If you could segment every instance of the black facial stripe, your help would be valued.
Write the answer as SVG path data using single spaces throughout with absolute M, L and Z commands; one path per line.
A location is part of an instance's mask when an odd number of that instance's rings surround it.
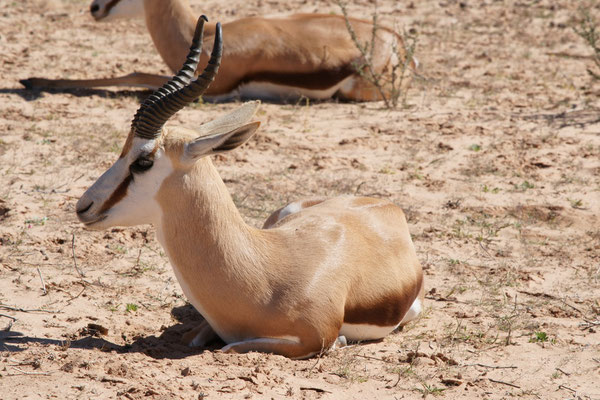
M 121 183 L 108 199 L 102 206 L 100 210 L 100 214 L 111 208 L 126 196 L 128 187 L 130 183 L 131 183 L 133 179 L 133 175 L 129 174 Z

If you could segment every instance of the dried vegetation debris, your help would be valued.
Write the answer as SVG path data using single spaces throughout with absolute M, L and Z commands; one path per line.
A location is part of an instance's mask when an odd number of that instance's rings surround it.
M 600 398 L 595 382 L 600 378 L 599 337 L 600 183 L 600 87 L 587 73 L 589 48 L 571 27 L 580 10 L 570 1 L 498 2 L 421 1 L 404 4 L 380 0 L 377 6 L 384 22 L 393 22 L 419 33 L 418 54 L 424 80 L 416 80 L 402 109 L 387 111 L 379 104 L 264 104 L 259 117 L 265 121 L 258 136 L 236 153 L 215 160 L 245 220 L 258 227 L 270 212 L 296 198 L 353 193 L 388 198 L 404 207 L 425 272 L 428 292 L 424 317 L 378 343 L 355 345 L 310 360 L 294 361 L 271 355 L 231 355 L 218 353 L 218 341 L 205 349 L 190 349 L 178 341 L 202 319 L 186 302 L 151 227 L 119 228 L 104 232 L 85 231 L 76 221 L 73 206 L 79 196 L 118 155 L 132 116 L 146 92 L 126 90 L 71 91 L 58 93 L 30 92 L 19 89 L 18 80 L 34 75 L 79 78 L 122 74 L 124 70 L 165 71 L 142 24 L 123 22 L 99 25 L 80 12 L 86 2 L 9 2 L 3 5 L 2 36 L 0 111 L 0 380 L 3 398 L 16 399 L 33 391 L 57 397 L 152 398 L 197 398 L 225 396 L 235 398 L 408 398 L 433 396 L 475 398 Z M 290 2 L 208 2 L 212 13 L 226 17 L 290 12 Z M 232 104 L 202 104 L 180 112 L 176 123 L 193 127 L 236 106 Z M 334 3 L 310 1 L 300 5 L 302 12 L 340 12 Z M 369 2 L 347 4 L 349 15 L 371 15 Z M 599 10 L 591 6 L 589 13 L 597 19 Z

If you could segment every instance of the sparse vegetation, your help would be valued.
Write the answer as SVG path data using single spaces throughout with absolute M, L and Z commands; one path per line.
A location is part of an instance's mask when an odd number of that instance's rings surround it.
M 412 66 L 415 60 L 415 53 L 418 41 L 417 36 L 406 32 L 402 34 L 396 32 L 396 37 L 392 44 L 393 51 L 396 60 L 391 60 L 390 65 L 381 71 L 375 64 L 375 42 L 377 38 L 377 32 L 382 28 L 379 22 L 379 16 L 377 6 L 377 1 L 374 1 L 374 11 L 372 15 L 372 31 L 370 41 L 361 42 L 349 20 L 346 4 L 343 0 L 335 0 L 341 10 L 346 22 L 347 29 L 354 43 L 362 56 L 360 60 L 353 63 L 355 71 L 367 81 L 372 84 L 388 109 L 395 109 L 401 101 L 405 101 L 406 91 L 405 83 L 411 74 L 415 76 Z
M 27 219 L 23 222 L 29 227 L 34 226 L 41 226 L 45 225 L 48 220 L 48 217 L 46 216 L 42 217 L 38 217 L 29 219 Z
M 535 185 L 532 183 L 526 180 L 519 184 L 514 184 L 513 186 L 515 191 L 526 191 L 526 190 L 535 188 Z
M 416 388 L 416 390 L 423 394 L 423 398 L 430 394 L 436 396 L 440 395 L 447 389 L 443 388 L 439 388 L 432 385 L 426 383 L 422 383 L 422 388 Z
M 529 341 L 532 342 L 547 342 L 549 339 L 547 333 L 542 331 L 537 331 L 539 332 L 535 332 L 533 337 L 531 337 Z
M 583 39 L 593 52 L 592 57 L 595 67 L 587 69 L 588 73 L 596 80 L 600 80 L 600 24 L 593 17 L 590 11 L 591 7 L 581 6 L 579 10 L 579 17 L 581 21 L 578 26 L 574 27 L 575 32 Z
M 76 219 L 75 204 L 81 193 L 117 158 L 128 132 L 131 115 L 148 93 L 119 87 L 105 90 L 33 93 L 14 88 L 19 78 L 40 73 L 85 77 L 120 71 L 163 69 L 146 32 L 136 28 L 126 40 L 114 39 L 129 23 L 97 25 L 80 12 L 83 0 L 60 1 L 58 13 L 51 9 L 53 2 L 8 2 L 0 42 L 6 45 L 0 135 L 0 384 L 3 399 L 20 399 L 32 393 L 55 398 L 279 398 L 356 397 L 449 399 L 579 397 L 586 400 L 598 391 L 589 373 L 597 367 L 600 272 L 600 205 L 596 199 L 600 189 L 597 81 L 590 78 L 581 65 L 599 72 L 584 41 L 569 28 L 567 17 L 578 13 L 577 2 L 466 2 L 405 2 L 378 0 L 379 24 L 394 18 L 419 29 L 419 58 L 430 81 L 417 81 L 410 93 L 411 110 L 384 112 L 368 103 L 316 102 L 281 105 L 264 103 L 256 116 L 262 123 L 259 133 L 239 152 L 213 158 L 245 221 L 258 228 L 271 212 L 296 199 L 355 194 L 389 199 L 404 209 L 426 280 L 423 316 L 378 342 L 356 344 L 303 361 L 262 354 L 221 354 L 219 340 L 197 350 L 181 344 L 182 336 L 203 321 L 188 302 L 151 227 L 121 227 L 102 232 L 86 230 Z M 196 104 L 181 112 L 171 124 L 194 127 L 237 106 L 230 103 Z M 251 2 L 252 12 L 288 13 L 291 2 Z M 347 2 L 349 15 L 370 19 L 373 2 Z M 89 70 L 90 46 L 70 48 L 78 39 L 101 49 L 93 59 L 102 70 Z M 242 16 L 249 4 L 234 0 L 237 16 L 209 16 L 213 22 Z M 110 330 L 104 337 L 82 334 L 90 322 Z M 191 6 L 200 11 L 200 0 L 190 0 Z M 38 267 L 48 290 L 44 295 Z M 589 8 L 595 17 L 598 26 L 598 8 Z M 569 53 L 557 58 L 547 53 Z
M 482 190 L 485 193 L 491 193 L 496 194 L 500 192 L 501 190 L 500 188 L 496 187 L 494 187 L 492 188 L 487 185 L 483 185 Z
M 583 200 L 581 199 L 567 199 L 570 201 L 571 205 L 572 208 L 579 209 L 583 209 Z

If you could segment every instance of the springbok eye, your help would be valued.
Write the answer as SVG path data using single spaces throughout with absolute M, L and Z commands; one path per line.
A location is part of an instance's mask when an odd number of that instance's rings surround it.
M 154 162 L 152 158 L 142 157 L 140 157 L 134 161 L 130 166 L 130 171 L 133 173 L 142 173 L 146 171 L 152 167 Z

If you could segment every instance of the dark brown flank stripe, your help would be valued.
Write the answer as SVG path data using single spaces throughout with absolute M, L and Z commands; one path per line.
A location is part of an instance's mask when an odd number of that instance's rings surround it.
M 304 73 L 291 73 L 261 72 L 247 76 L 236 86 L 251 82 L 267 82 L 275 84 L 314 90 L 324 90 L 334 86 L 348 77 L 356 73 L 354 66 L 349 64 L 337 69 L 322 70 Z
M 117 5 L 120 1 L 121 0 L 111 0 L 108 4 L 107 2 L 105 16 L 109 14 L 112 8 Z
M 102 206 L 99 213 L 103 213 L 112 207 L 120 201 L 126 196 L 128 187 L 133 179 L 133 175 L 130 173 L 119 185 L 115 191 L 114 191 L 110 197 Z
M 420 274 L 416 282 L 415 288 L 414 292 L 403 293 L 399 291 L 391 294 L 381 296 L 376 303 L 365 305 L 360 305 L 350 309 L 345 309 L 344 322 L 354 324 L 366 324 L 380 326 L 392 326 L 397 325 L 408 311 L 413 302 L 417 298 L 420 291 L 423 279 L 422 273 Z

